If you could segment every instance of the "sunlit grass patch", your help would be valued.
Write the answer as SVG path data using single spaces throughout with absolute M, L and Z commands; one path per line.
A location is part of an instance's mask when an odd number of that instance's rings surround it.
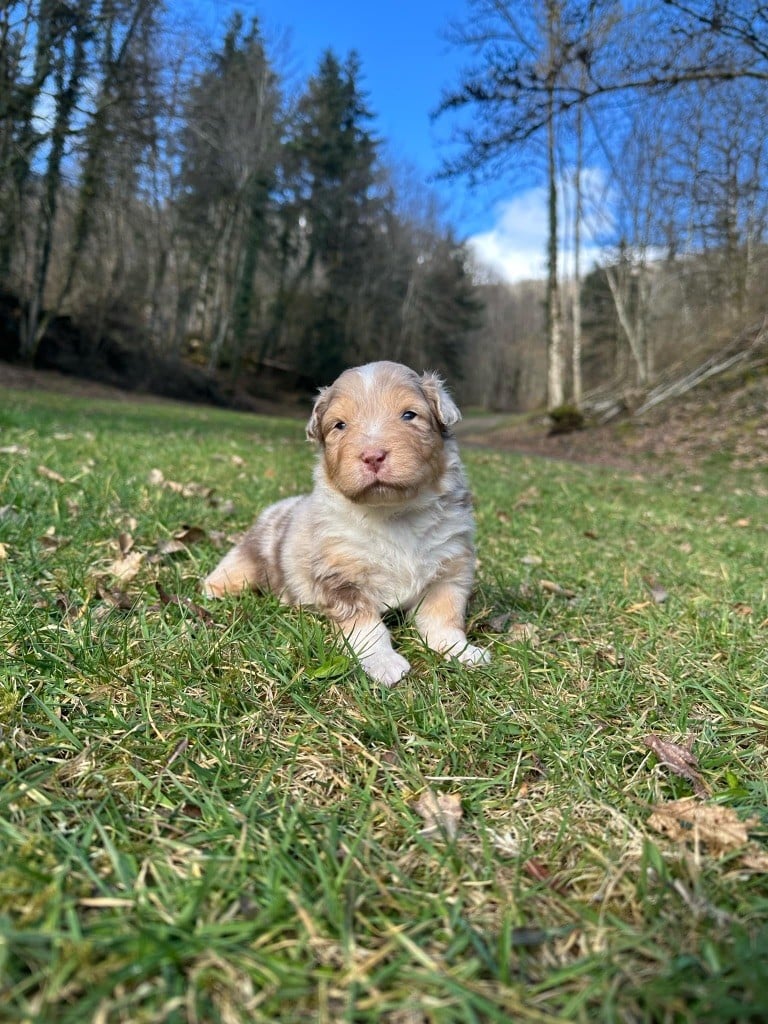
M 768 921 L 767 655 L 766 503 L 755 477 L 723 470 L 663 480 L 476 450 L 465 453 L 476 499 L 480 569 L 469 621 L 472 638 L 492 649 L 493 663 L 471 671 L 444 662 L 424 647 L 406 622 L 392 628 L 414 671 L 400 687 L 384 693 L 353 666 L 320 619 L 259 595 L 204 605 L 197 582 L 261 505 L 308 487 L 311 459 L 300 424 L 169 405 L 112 405 L 11 394 L 0 414 L 0 641 L 4 653 L 0 695 L 0 960 L 8 1019 L 59 1021 L 463 1021 L 758 1021 L 767 1015 Z M 700 804 L 746 823 L 744 837 L 716 846 L 697 825 L 681 843 L 651 826 L 651 811 L 687 797 L 698 787 Z M 452 797 L 462 813 L 454 836 L 415 810 L 425 792 Z M 686 774 L 677 774 L 647 743 L 651 736 L 692 757 Z

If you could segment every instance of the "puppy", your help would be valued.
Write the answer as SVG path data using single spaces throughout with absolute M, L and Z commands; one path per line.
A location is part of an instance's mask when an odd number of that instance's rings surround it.
M 395 651 L 381 615 L 395 607 L 412 613 L 418 631 L 429 647 L 468 665 L 489 661 L 488 653 L 467 642 L 464 616 L 474 574 L 473 520 L 470 497 L 452 429 L 461 414 L 435 373 L 418 374 L 399 363 L 380 361 L 345 371 L 332 385 L 320 391 L 307 426 L 307 436 L 319 446 L 312 493 L 282 500 L 266 509 L 251 528 L 203 582 L 203 592 L 210 598 L 251 589 L 276 592 L 285 603 L 307 606 L 327 616 L 345 638 L 367 675 L 385 686 L 395 685 L 410 669 L 408 661 Z

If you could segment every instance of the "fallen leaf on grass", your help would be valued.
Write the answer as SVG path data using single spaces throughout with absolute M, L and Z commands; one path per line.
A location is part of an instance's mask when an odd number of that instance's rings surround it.
M 425 790 L 413 806 L 415 811 L 425 821 L 425 827 L 420 830 L 420 834 L 427 836 L 443 833 L 451 840 L 456 837 L 460 821 L 462 817 L 461 798 L 456 794 L 437 793 L 431 790 Z
M 114 578 L 117 582 L 124 583 L 128 582 L 134 578 L 138 573 L 145 557 L 142 552 L 134 551 L 130 551 L 126 556 L 115 559 L 106 569 L 105 574 Z
M 528 642 L 534 645 L 538 639 L 539 627 L 531 623 L 522 623 L 512 622 L 512 612 L 504 612 L 493 616 L 487 620 L 487 628 L 494 633 L 507 634 L 514 642 Z
M 513 511 L 520 510 L 534 505 L 540 496 L 539 488 L 532 486 L 520 494 L 513 505 Z
M 55 531 L 55 526 L 51 526 L 46 530 L 45 534 L 39 537 L 38 540 L 42 547 L 48 551 L 55 551 L 64 546 L 70 543 L 69 539 L 57 535 Z
M 29 449 L 17 444 L 13 444 L 0 447 L 0 454 L 9 455 L 17 455 L 25 457 L 29 455 L 30 453 Z
M 575 591 L 570 590 L 551 580 L 543 579 L 539 581 L 539 586 L 544 592 L 570 600 L 576 597 Z
M 744 603 L 738 603 L 732 606 L 734 614 L 744 617 L 750 617 L 753 613 L 753 607 Z
M 595 650 L 595 657 L 598 662 L 602 662 L 614 668 L 623 668 L 625 664 L 625 658 L 623 653 L 617 651 L 615 647 L 611 645 L 606 645 Z
M 156 546 L 157 553 L 165 556 L 181 552 L 187 552 L 188 546 L 201 540 L 206 537 L 206 531 L 199 527 L 185 525 L 170 538 L 158 542 Z
M 236 510 L 236 504 L 230 499 L 225 500 L 215 497 L 217 496 L 211 496 L 208 500 L 208 504 L 219 511 L 222 516 L 232 516 Z
M 95 596 L 111 606 L 126 611 L 132 610 L 135 604 L 134 599 L 129 596 L 126 592 L 116 588 L 108 588 L 96 587 Z
M 214 624 L 215 620 L 208 610 L 192 601 L 189 597 L 174 595 L 169 595 L 160 584 L 156 583 L 155 587 L 162 605 L 166 606 L 173 604 L 185 608 L 197 618 L 209 625 Z
M 56 607 L 60 613 L 64 624 L 69 625 L 79 620 L 86 611 L 87 605 L 79 603 L 75 597 L 60 591 L 56 596 L 55 603 Z
M 768 874 L 768 852 L 758 849 L 754 849 L 756 850 L 744 853 L 740 861 L 741 866 L 755 872 Z
M 5 543 L 0 543 L 0 561 L 5 560 L 8 554 L 8 547 Z
M 185 524 L 174 535 L 174 539 L 179 541 L 185 545 L 194 544 L 206 538 L 206 532 L 203 528 L 195 526 L 190 526 Z
M 213 493 L 214 488 L 194 482 L 184 484 L 174 481 L 166 480 L 163 486 L 172 491 L 179 494 L 184 498 L 201 497 L 205 499 L 209 499 Z
M 126 532 L 121 532 L 118 537 L 118 546 L 121 556 L 125 557 L 134 548 L 134 541 L 132 535 Z
M 540 565 L 544 562 L 542 557 L 535 555 L 531 554 L 522 557 L 520 561 L 523 565 L 531 567 L 535 567 Z
M 702 803 L 692 796 L 682 799 L 657 805 L 648 819 L 649 826 L 676 842 L 696 841 L 705 845 L 712 854 L 726 853 L 740 848 L 748 843 L 748 828 L 756 826 L 758 822 L 753 818 L 742 821 L 733 809 L 710 803 Z
M 57 472 L 44 465 L 38 465 L 37 470 L 38 474 L 43 477 L 57 483 L 63 484 L 67 482 L 65 478 Z
M 642 740 L 655 754 L 661 764 L 668 768 L 674 773 L 684 778 L 690 782 L 697 797 L 702 797 L 708 795 L 708 790 L 698 770 L 698 761 L 689 746 L 684 746 L 671 742 L 656 734 L 648 734 Z
M 147 479 L 149 484 L 153 486 L 162 487 L 180 495 L 185 498 L 200 497 L 205 499 L 212 505 L 216 504 L 217 500 L 213 498 L 215 488 L 194 482 L 183 483 L 165 478 L 162 471 L 156 468 L 149 471 Z
M 516 642 L 527 642 L 535 647 L 539 642 L 539 627 L 531 623 L 515 623 L 510 625 L 507 632 L 510 638 Z

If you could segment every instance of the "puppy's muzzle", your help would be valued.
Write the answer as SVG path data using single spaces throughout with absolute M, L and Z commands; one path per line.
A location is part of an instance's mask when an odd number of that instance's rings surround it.
M 368 470 L 377 475 L 384 466 L 389 453 L 386 449 L 376 447 L 364 448 L 360 455 L 361 460 Z

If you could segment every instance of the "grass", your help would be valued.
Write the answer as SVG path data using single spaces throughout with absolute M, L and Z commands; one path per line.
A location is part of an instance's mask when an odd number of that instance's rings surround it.
M 768 1015 L 767 538 L 764 482 L 718 458 L 694 474 L 641 477 L 478 450 L 464 452 L 476 497 L 480 565 L 469 633 L 493 651 L 492 665 L 471 671 L 446 664 L 422 648 L 406 622 L 395 626 L 398 643 L 415 668 L 407 683 L 384 693 L 352 667 L 316 618 L 255 595 L 201 609 L 196 583 L 261 505 L 308 486 L 311 455 L 299 424 L 170 405 L 90 402 L 6 391 L 0 411 L 0 730 L 0 971 L 4 1020 L 55 1022 L 383 1022 L 387 1024 L 579 1021 L 763 1021 Z M 691 779 L 673 774 L 644 743 L 649 734 L 692 747 L 699 779 L 710 793 L 701 803 L 748 823 L 748 838 L 720 843 L 692 831 L 686 844 L 658 832 L 650 822 L 651 809 L 691 794 Z M 413 805 L 425 790 L 460 796 L 463 813 L 458 836 L 425 828 Z M 136 574 L 120 581 L 120 543 Z

